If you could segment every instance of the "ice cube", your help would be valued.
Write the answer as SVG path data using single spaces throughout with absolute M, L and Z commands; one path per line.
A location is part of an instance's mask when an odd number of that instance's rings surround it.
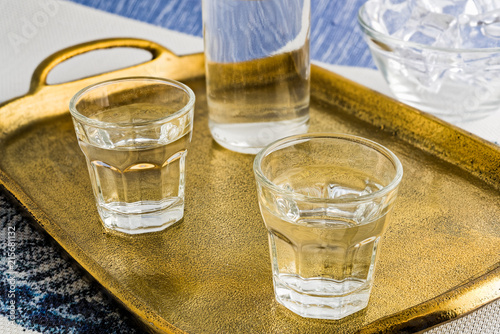
M 348 187 L 344 187 L 340 185 L 334 184 L 329 184 L 328 187 L 328 198 L 335 199 L 333 198 L 352 197 L 359 197 L 360 193 L 356 190 Z
M 493 38 L 500 39 L 500 23 L 494 23 L 496 24 L 492 24 L 486 25 L 481 28 L 481 32 L 482 32 L 484 36 Z M 490 40 L 487 47 L 491 48 L 500 46 L 498 42 L 492 41 Z
M 410 17 L 412 12 L 413 1 L 390 0 L 386 0 L 381 8 L 382 9 L 381 18 L 383 24 L 388 34 L 392 35 L 396 32 L 403 28 L 405 24 Z
M 467 3 L 471 0 L 416 0 L 417 3 L 428 11 L 435 13 L 446 14 L 454 16 L 457 16 L 464 13 Z
M 500 10 L 496 10 L 476 15 L 463 15 L 459 17 L 459 33 L 461 38 L 461 42 L 460 48 L 491 48 L 500 47 Z
M 460 48 L 462 45 L 462 39 L 461 32 L 459 24 L 459 20 L 457 17 L 446 14 L 432 14 L 433 17 L 428 16 L 427 19 L 429 21 L 428 26 L 432 27 L 434 24 L 434 29 L 440 33 L 437 33 L 435 42 L 431 45 L 444 48 Z
M 421 24 L 422 26 L 427 27 L 434 30 L 439 33 L 447 30 L 455 24 L 456 19 L 453 15 L 437 13 L 430 12 L 426 15 L 422 17 Z
M 496 39 L 500 39 L 500 9 L 498 9 L 483 13 L 478 15 L 479 19 L 477 24 L 481 26 L 481 31 L 485 37 L 490 37 Z
M 276 206 L 278 210 L 282 217 L 286 217 L 287 218 L 291 221 L 295 221 L 299 219 L 300 217 L 300 211 L 296 202 L 291 199 L 287 197 L 277 196 L 275 200 Z
M 411 14 L 410 8 L 407 7 L 404 11 L 398 12 L 388 9 L 383 13 L 382 18 L 385 28 L 385 29 L 389 35 L 392 35 L 404 27 L 404 25 Z
M 424 50 L 416 48 L 403 47 L 395 49 L 397 56 L 401 63 L 401 67 L 400 72 L 403 73 L 406 78 L 414 83 L 420 92 L 431 93 L 436 93 L 441 89 L 443 76 L 445 75 L 448 68 L 447 66 L 443 66 L 443 63 L 449 63 L 453 61 L 453 55 L 445 52 L 440 52 L 436 50 Z
M 411 14 L 411 10 L 414 0 L 375 0 L 371 1 L 368 1 L 365 5 L 364 17 L 363 18 L 367 23 L 377 31 L 391 35 L 396 31 L 402 28 L 404 24 Z
M 413 8 L 411 17 L 406 23 L 403 28 L 396 32 L 394 36 L 404 40 L 431 46 L 452 47 L 454 46 L 456 38 L 452 38 L 457 34 L 457 19 L 453 15 L 431 12 L 427 11 L 423 6 L 417 6 Z
M 484 13 L 498 9 L 500 9 L 500 0 L 473 0 L 474 3 L 478 10 L 478 13 Z

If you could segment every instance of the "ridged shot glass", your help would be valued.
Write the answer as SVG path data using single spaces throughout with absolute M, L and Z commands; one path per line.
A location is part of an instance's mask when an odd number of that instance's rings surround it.
M 365 308 L 368 304 L 379 246 L 388 223 L 388 215 L 392 208 L 403 173 L 402 165 L 396 156 L 386 148 L 370 140 L 350 135 L 322 133 L 291 136 L 277 141 L 264 148 L 255 158 L 254 167 L 261 213 L 268 232 L 275 296 L 277 301 L 300 316 L 327 319 L 340 319 Z
M 83 89 L 74 96 L 70 103 L 70 110 L 80 147 L 86 159 L 98 211 L 101 219 L 107 229 L 130 234 L 135 234 L 162 230 L 182 219 L 184 214 L 185 161 L 192 134 L 195 95 L 191 89 L 182 83 L 166 79 L 143 77 L 130 77 L 99 83 Z

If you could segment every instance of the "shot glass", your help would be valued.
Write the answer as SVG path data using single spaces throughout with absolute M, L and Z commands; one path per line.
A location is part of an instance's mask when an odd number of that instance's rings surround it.
M 361 310 L 367 306 L 370 294 L 378 249 L 388 222 L 388 215 L 392 208 L 403 173 L 402 166 L 397 157 L 386 148 L 370 140 L 350 135 L 321 133 L 292 136 L 273 143 L 262 150 L 255 158 L 254 167 L 261 213 L 268 232 L 275 296 L 278 302 L 302 317 L 329 319 L 339 319 Z
M 146 77 L 130 77 L 99 83 L 80 90 L 70 101 L 70 109 L 79 145 L 86 159 L 98 211 L 105 228 L 130 234 L 160 231 L 180 220 L 184 214 L 185 160 L 192 133 L 195 96 L 192 90 L 184 84 L 172 80 Z
M 209 110 L 209 126 L 212 136 L 217 143 L 226 148 L 240 153 L 255 154 L 268 144 L 280 138 L 307 132 L 309 124 L 310 64 L 309 49 L 310 21 L 310 0 L 262 0 L 258 1 L 238 0 L 203 0 L 203 20 L 206 66 L 207 99 Z

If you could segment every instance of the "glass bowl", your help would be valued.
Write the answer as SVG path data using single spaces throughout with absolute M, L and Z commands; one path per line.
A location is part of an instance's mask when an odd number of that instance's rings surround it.
M 378 17 L 395 21 L 399 20 L 399 24 L 405 19 L 402 15 L 392 12 L 395 17 L 390 18 L 391 12 L 376 13 L 377 7 L 372 1 L 368 1 L 360 9 L 358 13 L 358 21 L 375 63 L 383 75 L 391 91 L 401 102 L 435 115 L 445 120 L 455 123 L 480 119 L 484 118 L 500 109 L 500 47 L 459 48 L 435 46 L 419 43 L 417 38 L 409 39 L 399 38 L 394 34 L 390 35 L 376 20 Z

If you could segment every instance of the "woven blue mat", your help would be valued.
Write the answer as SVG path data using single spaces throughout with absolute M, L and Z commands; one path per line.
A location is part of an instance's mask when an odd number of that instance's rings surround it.
M 50 240 L 32 227 L 31 218 L 22 216 L 23 210 L 13 206 L 13 201 L 2 193 L 0 188 L 0 227 L 2 242 L 0 247 L 3 255 L 0 259 L 0 315 L 9 318 L 11 299 L 15 296 L 15 322 L 27 329 L 48 333 L 141 333 L 130 315 L 109 298 L 103 294 L 97 284 L 85 279 L 81 271 L 73 269 L 71 262 L 64 258 L 58 248 L 51 245 Z M 356 19 L 357 10 L 365 0 L 346 1 L 342 0 L 312 0 L 311 25 L 311 55 L 312 59 L 333 64 L 368 67 L 374 67 L 369 52 L 357 26 Z M 202 37 L 201 0 L 72 0 L 74 2 L 166 28 Z M 12 249 L 10 245 L 15 245 L 15 263 L 9 262 L 8 257 Z M 5 333 L 0 327 L 0 333 Z

